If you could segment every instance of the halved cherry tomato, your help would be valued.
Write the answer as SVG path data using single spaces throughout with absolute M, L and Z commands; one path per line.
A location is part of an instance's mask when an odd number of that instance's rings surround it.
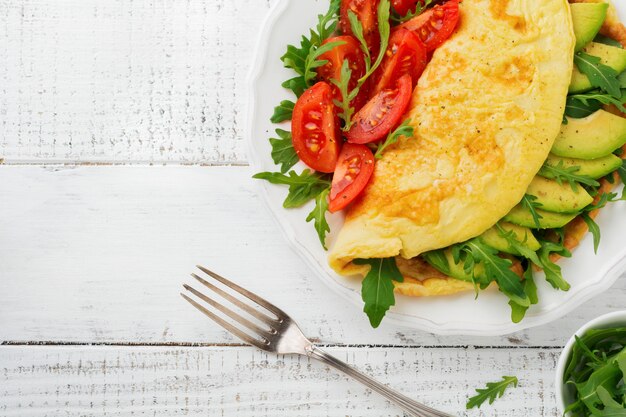
M 424 4 L 424 0 L 392 0 L 392 7 L 400 16 L 404 16 L 410 11 L 414 12 L 417 4 L 418 3 Z
M 396 30 L 403 28 L 415 32 L 426 46 L 428 51 L 433 51 L 449 38 L 455 29 L 459 20 L 459 0 L 451 0 L 442 5 L 438 5 L 431 9 L 398 26 Z
M 341 80 L 341 70 L 344 60 L 348 60 L 350 69 L 352 70 L 351 78 L 348 86 L 350 92 L 355 88 L 359 79 L 366 73 L 364 55 L 357 39 L 351 36 L 339 36 L 327 39 L 323 44 L 340 41 L 345 43 L 335 47 L 330 51 L 323 54 L 318 59 L 329 61 L 321 67 L 317 69 L 317 74 L 320 79 L 331 83 L 331 79 Z M 351 103 L 355 110 L 359 109 L 367 102 L 368 92 L 362 87 L 358 95 Z M 336 85 L 331 84 L 334 98 L 341 101 L 342 97 L 341 93 Z
M 358 196 L 368 183 L 374 169 L 375 161 L 374 157 L 370 149 L 365 145 L 345 143 L 343 147 L 338 160 L 334 174 L 330 193 L 329 210 L 334 213 L 344 208 Z
M 292 122 L 292 142 L 298 156 L 305 164 L 317 171 L 328 173 L 333 172 L 336 164 L 340 148 L 337 118 L 332 100 L 332 91 L 330 85 L 325 82 L 319 82 L 303 93 L 296 103 L 293 111 Z
M 348 16 L 348 9 L 355 13 L 362 25 L 364 38 L 371 52 L 371 56 L 376 57 L 380 48 L 380 36 L 378 26 L 378 22 L 377 11 L 380 0 L 341 0 L 339 27 L 344 35 L 352 35 L 351 25 Z
M 363 144 L 376 141 L 386 136 L 399 122 L 410 102 L 412 94 L 412 81 L 410 75 L 406 74 L 397 80 L 393 87 L 384 89 L 374 96 L 368 102 L 354 117 L 355 122 L 351 129 L 345 134 L 349 142 Z
M 413 85 L 415 85 L 425 68 L 427 63 L 427 51 L 424 45 L 414 33 L 405 29 L 401 29 L 394 32 L 390 40 L 385 59 L 377 71 L 375 88 L 371 91 L 373 96 L 384 89 L 389 87 L 404 74 L 408 74 L 412 77 Z

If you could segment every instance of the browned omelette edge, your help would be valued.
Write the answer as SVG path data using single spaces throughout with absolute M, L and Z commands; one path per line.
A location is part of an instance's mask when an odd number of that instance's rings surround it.
M 465 291 L 474 290 L 474 285 L 443 274 L 430 265 L 420 257 L 407 260 L 399 256 L 395 259 L 404 278 L 404 283 L 394 282 L 396 292 L 404 295 L 417 297 L 424 296 L 450 295 Z M 569 250 L 576 248 L 589 230 L 587 225 L 582 216 L 578 216 L 565 226 L 565 236 L 564 245 Z M 615 15 L 610 13 L 601 28 L 600 33 L 618 41 L 626 48 L 626 28 Z M 613 175 L 613 183 L 605 179 L 601 179 L 598 195 L 594 198 L 594 203 L 598 202 L 602 194 L 613 190 L 621 180 L 616 172 Z M 605 109 L 615 114 L 626 118 L 626 114 L 620 112 L 615 106 L 605 106 Z M 591 3 L 604 2 L 603 0 L 567 0 L 571 3 Z M 512 268 L 521 277 L 523 271 L 518 261 Z M 591 218 L 596 218 L 600 209 L 588 213 Z M 553 253 L 551 259 L 556 262 L 561 256 Z M 623 149 L 622 159 L 626 159 L 626 144 Z

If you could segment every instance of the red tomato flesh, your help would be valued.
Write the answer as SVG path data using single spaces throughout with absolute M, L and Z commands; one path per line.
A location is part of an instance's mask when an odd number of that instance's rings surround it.
M 344 42 L 344 44 L 334 47 L 332 50 L 321 55 L 318 59 L 329 61 L 317 70 L 318 77 L 322 80 L 331 83 L 331 79 L 339 81 L 341 78 L 341 70 L 344 60 L 348 60 L 350 69 L 352 70 L 351 78 L 348 86 L 350 92 L 355 88 L 359 80 L 365 73 L 365 59 L 358 40 L 352 36 L 340 36 L 330 38 L 322 43 L 325 44 L 332 42 Z M 357 110 L 361 108 L 367 100 L 367 92 L 365 88 L 361 88 L 356 98 L 352 101 L 351 105 Z M 336 85 L 330 84 L 333 91 L 333 97 L 342 102 L 342 97 L 341 93 Z
M 387 135 L 392 129 L 398 125 L 410 102 L 412 94 L 412 81 L 410 75 L 406 74 L 397 80 L 395 84 L 391 88 L 387 88 L 381 91 L 369 100 L 367 104 L 354 116 L 355 123 L 346 134 L 348 142 L 362 144 L 378 141 Z
M 395 11 L 401 16 L 405 16 L 409 11 L 414 12 L 417 5 L 419 3 L 423 5 L 423 0 L 392 0 L 392 6 Z
M 353 34 L 348 16 L 348 9 L 355 13 L 363 28 L 364 39 L 369 47 L 371 56 L 376 57 L 380 48 L 380 36 L 378 26 L 378 19 L 377 11 L 380 0 L 341 0 L 339 27 L 341 31 L 344 35 L 351 35 Z
M 292 118 L 292 140 L 295 151 L 301 160 L 307 165 L 317 171 L 328 173 L 333 172 L 336 164 L 340 148 L 339 140 L 338 123 L 332 99 L 332 91 L 330 85 L 325 82 L 319 82 L 304 92 L 295 105 Z
M 375 160 L 374 156 L 369 148 L 365 145 L 346 143 L 343 147 L 339 156 L 332 182 L 329 205 L 329 211 L 333 213 L 338 211 L 344 208 L 356 198 L 360 194 L 367 184 L 374 170 Z
M 403 29 L 407 29 L 417 34 L 421 41 L 425 44 L 428 51 L 433 51 L 449 38 L 454 31 L 459 21 L 459 4 L 458 0 L 451 0 L 442 5 L 438 5 L 427 11 L 398 26 L 396 30 Z
M 427 63 L 427 54 L 426 47 L 413 32 L 405 29 L 401 29 L 394 32 L 390 40 L 386 56 L 378 70 L 376 77 L 377 81 L 371 95 L 375 95 L 381 91 L 391 86 L 397 79 L 406 74 L 410 74 L 414 87 L 425 68 Z

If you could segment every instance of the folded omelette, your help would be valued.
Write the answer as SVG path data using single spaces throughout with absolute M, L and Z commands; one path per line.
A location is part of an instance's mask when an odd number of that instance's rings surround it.
M 334 242 L 329 257 L 330 266 L 343 275 L 364 274 L 369 267 L 351 263 L 354 259 L 399 257 L 398 265 L 410 284 L 417 278 L 421 285 L 404 290 L 411 295 L 429 295 L 449 293 L 472 287 L 471 283 L 448 279 L 415 256 L 428 251 L 443 248 L 479 235 L 491 227 L 510 211 L 522 198 L 531 181 L 546 159 L 560 128 L 572 69 L 575 39 L 567 0 L 464 0 L 461 4 L 461 23 L 455 34 L 437 50 L 416 87 L 407 117 L 414 130 L 413 137 L 402 139 L 387 151 L 377 163 L 372 179 L 360 198 L 348 210 L 344 225 Z

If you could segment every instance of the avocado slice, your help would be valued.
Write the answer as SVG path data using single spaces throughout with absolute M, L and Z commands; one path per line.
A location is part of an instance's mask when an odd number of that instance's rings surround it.
M 572 214 L 555 213 L 537 209 L 537 213 L 542 217 L 539 220 L 539 229 L 558 228 L 563 227 L 577 216 L 576 212 Z M 525 208 L 520 204 L 513 208 L 504 218 L 505 221 L 526 227 L 536 229 L 537 227 L 532 215 L 529 210 Z
M 592 42 L 584 48 L 584 52 L 597 57 L 600 58 L 602 64 L 606 65 L 614 69 L 618 74 L 626 70 L 626 50 L 612 46 L 607 45 L 600 43 Z M 578 93 L 587 91 L 593 88 L 591 83 L 587 76 L 581 72 L 575 65 L 569 89 L 569 93 Z
M 626 119 L 603 110 L 599 110 L 587 117 L 578 119 L 572 118 L 567 118 L 567 124 L 562 125 L 561 130 L 552 148 L 552 153 L 558 156 L 564 157 L 584 159 L 594 159 L 604 157 L 621 147 L 626 143 Z
M 558 213 L 574 213 L 578 212 L 593 202 L 593 198 L 582 187 L 578 186 L 575 192 L 570 185 L 566 183 L 560 184 L 556 181 L 539 176 L 536 176 L 528 187 L 527 194 L 537 197 L 536 202 L 542 205 L 542 209 L 548 211 Z
M 576 45 L 575 50 L 579 51 L 585 47 L 588 43 L 594 39 L 606 18 L 609 3 L 575 3 L 570 5 L 570 7 L 576 39 Z
M 547 159 L 544 165 L 547 165 L 555 167 L 561 166 L 565 169 L 576 167 L 580 168 L 575 173 L 578 175 L 587 176 L 593 179 L 599 179 L 609 174 L 619 168 L 623 163 L 621 158 L 613 154 L 610 154 L 604 157 L 589 160 L 570 158 L 565 158 L 550 154 Z
M 516 239 L 520 244 L 525 246 L 535 252 L 541 248 L 541 245 L 532 233 L 532 231 L 528 228 L 505 222 L 500 222 L 499 225 L 505 232 L 513 232 Z M 510 247 L 506 239 L 502 237 L 498 228 L 494 226 L 479 236 L 486 244 L 497 250 L 514 255 L 522 255 Z

